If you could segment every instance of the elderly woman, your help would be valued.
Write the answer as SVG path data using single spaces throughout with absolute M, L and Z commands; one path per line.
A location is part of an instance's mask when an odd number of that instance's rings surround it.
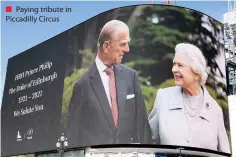
M 153 140 L 158 144 L 171 145 L 177 145 L 195 147 L 204 148 L 223 152 L 230 153 L 229 143 L 224 124 L 222 109 L 210 95 L 204 85 L 207 79 L 206 66 L 206 61 L 201 51 L 196 46 L 185 43 L 179 43 L 175 49 L 175 54 L 172 71 L 174 76 L 176 86 L 158 90 L 155 101 L 154 107 L 149 117 L 149 122 L 151 127 Z

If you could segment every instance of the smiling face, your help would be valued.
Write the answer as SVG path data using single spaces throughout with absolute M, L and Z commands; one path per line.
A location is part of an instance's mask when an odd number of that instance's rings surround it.
M 198 81 L 200 77 L 199 74 L 195 73 L 190 66 L 191 59 L 190 61 L 186 56 L 180 55 L 176 55 L 173 61 L 172 73 L 173 73 L 175 81 L 175 84 L 184 88 L 188 88 L 196 84 L 199 84 L 199 81 Z
M 121 63 L 122 59 L 124 54 L 129 52 L 129 47 L 128 43 L 130 40 L 129 33 L 129 31 L 128 27 L 121 27 L 116 29 L 112 36 L 112 39 L 104 42 L 104 51 L 106 55 L 106 61 L 108 65 L 113 65 Z

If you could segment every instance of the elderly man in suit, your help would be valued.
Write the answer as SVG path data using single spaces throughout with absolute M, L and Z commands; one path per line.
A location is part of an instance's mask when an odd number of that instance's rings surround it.
M 141 143 L 151 143 L 151 132 L 146 112 L 145 105 L 136 71 L 124 65 L 120 64 L 124 54 L 129 52 L 128 42 L 130 41 L 129 33 L 129 29 L 127 25 L 121 21 L 113 20 L 105 24 L 101 31 L 98 41 L 98 49 L 97 56 L 94 63 L 89 67 L 88 71 L 83 74 L 75 85 L 73 90 L 73 94 L 70 102 L 69 111 L 69 139 L 70 147 L 78 147 L 103 144 L 118 144 Z

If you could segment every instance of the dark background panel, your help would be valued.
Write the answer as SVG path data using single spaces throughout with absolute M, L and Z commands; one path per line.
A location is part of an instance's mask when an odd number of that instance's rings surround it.
M 9 59 L 3 98 L 2 105 L 2 155 L 24 154 L 27 153 L 45 150 L 56 149 L 55 144 L 59 135 L 61 106 L 62 102 L 62 96 L 65 65 L 64 64 L 66 51 L 64 42 L 67 37 L 62 34 L 26 51 L 10 59 Z M 9 94 L 9 89 L 24 84 L 28 84 L 32 80 L 36 80 L 39 78 L 47 77 L 54 74 L 54 81 L 46 81 L 42 83 L 11 94 Z M 15 75 L 33 69 L 37 68 L 41 65 L 47 63 L 47 62 L 52 63 L 51 68 L 42 70 L 38 72 L 18 80 L 15 80 Z M 34 108 L 34 112 L 23 115 L 21 111 L 27 108 Z M 29 98 L 25 102 L 19 103 L 19 97 L 26 96 Z M 43 94 L 37 98 L 33 99 L 33 93 L 38 92 Z M 18 116 L 14 116 L 14 111 L 19 110 L 22 115 Z M 41 110 L 36 112 L 39 105 Z

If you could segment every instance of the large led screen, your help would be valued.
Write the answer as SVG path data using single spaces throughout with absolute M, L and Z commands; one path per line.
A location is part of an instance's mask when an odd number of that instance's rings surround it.
M 230 138 L 225 61 L 223 41 L 223 25 L 209 16 L 190 9 L 172 6 L 156 5 L 139 5 L 114 9 L 98 15 L 66 31 L 47 41 L 32 48 L 21 54 L 9 59 L 2 106 L 2 150 L 4 155 L 21 154 L 50 150 L 55 150 L 57 140 L 63 133 L 68 141 L 68 147 L 72 148 L 111 144 L 139 144 L 183 146 L 230 153 Z
M 48 150 L 55 149 L 55 144 L 60 133 L 61 97 L 63 91 L 64 69 L 64 64 L 66 51 L 64 43 L 65 36 L 63 34 L 30 49 L 23 53 L 9 59 L 7 69 L 6 79 L 2 104 L 2 124 L 1 128 L 2 154 L 3 156 L 36 152 L 44 150 Z

